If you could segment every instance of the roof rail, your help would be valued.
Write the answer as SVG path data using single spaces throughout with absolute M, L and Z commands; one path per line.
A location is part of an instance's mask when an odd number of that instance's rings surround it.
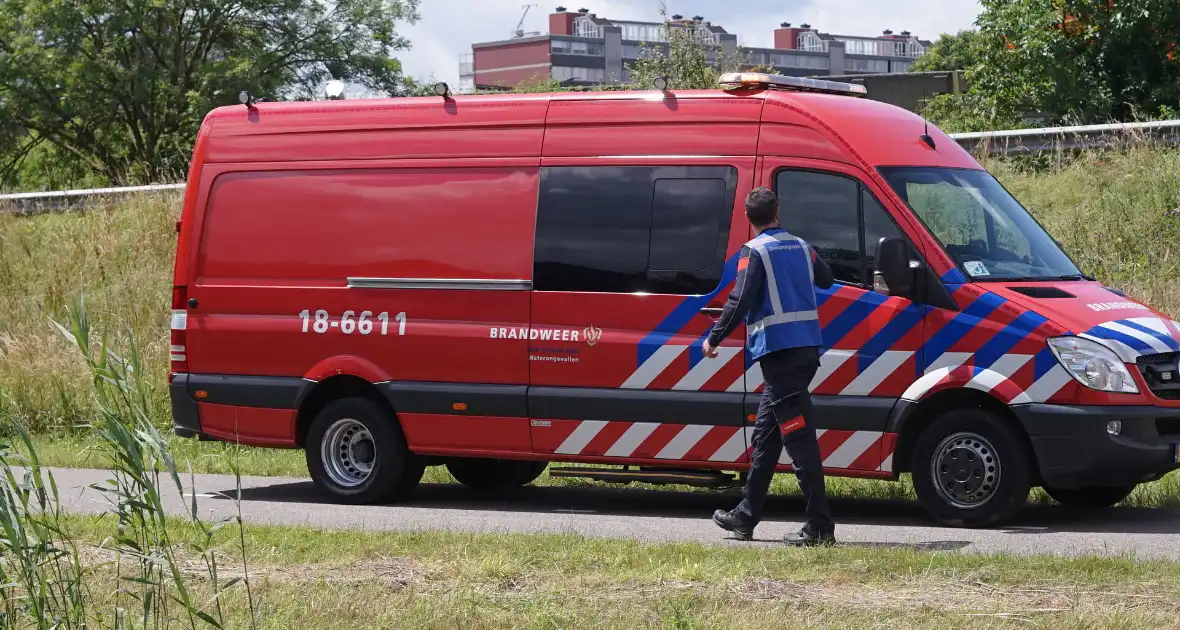
M 867 95 L 867 89 L 863 85 L 800 77 L 794 77 L 764 73 L 736 72 L 721 75 L 719 82 L 723 89 L 729 90 L 745 88 L 774 89 L 792 91 L 807 91 L 860 97 Z

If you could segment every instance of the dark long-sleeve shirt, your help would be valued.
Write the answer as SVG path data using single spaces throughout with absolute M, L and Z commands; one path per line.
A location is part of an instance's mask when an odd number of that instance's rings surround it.
M 742 323 L 759 298 L 762 288 L 766 281 L 766 270 L 759 256 L 752 256 L 752 250 L 747 246 L 743 246 L 740 255 L 735 286 L 729 296 L 721 316 L 708 337 L 709 344 L 716 347 Z M 825 290 L 834 284 L 834 277 L 829 267 L 808 245 L 812 257 L 815 286 Z

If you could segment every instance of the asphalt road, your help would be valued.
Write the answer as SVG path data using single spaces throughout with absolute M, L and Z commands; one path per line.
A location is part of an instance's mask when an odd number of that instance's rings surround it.
M 247 523 L 377 531 L 443 530 L 472 532 L 573 533 L 591 537 L 630 538 L 645 541 L 690 541 L 731 545 L 776 544 L 782 535 L 798 528 L 803 503 L 797 497 L 771 497 L 766 521 L 757 528 L 755 542 L 738 542 L 710 522 L 712 510 L 734 506 L 736 493 L 700 493 L 644 490 L 602 486 L 570 488 L 528 487 L 497 496 L 479 496 L 460 486 L 422 484 L 415 498 L 405 504 L 384 506 L 344 506 L 330 503 L 308 479 L 247 476 L 242 481 L 242 512 Z M 1139 558 L 1180 558 L 1180 510 L 1121 508 L 1076 512 L 1057 506 L 1031 506 L 1018 526 L 1005 529 L 977 530 L 933 527 L 917 504 L 903 501 L 837 499 L 832 502 L 840 544 L 1026 554 L 1088 555 L 1133 555 Z M 111 478 L 107 470 L 53 469 L 65 508 L 76 513 L 98 513 L 107 509 L 106 497 L 87 487 Z M 214 518 L 234 514 L 235 479 L 231 476 L 196 475 L 195 486 L 201 516 Z M 171 511 L 183 513 L 182 499 L 169 484 L 165 495 Z

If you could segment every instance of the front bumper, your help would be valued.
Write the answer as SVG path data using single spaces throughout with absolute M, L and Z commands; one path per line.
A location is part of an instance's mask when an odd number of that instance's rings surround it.
M 1031 404 L 1013 408 L 1030 438 L 1042 481 L 1045 485 L 1066 489 L 1094 486 L 1123 486 L 1152 481 L 1180 467 L 1177 461 L 1177 449 L 1180 442 L 1180 410 L 1146 406 L 1076 406 L 1041 404 Z M 1107 433 L 1107 424 L 1113 420 L 1121 420 L 1122 426 L 1119 436 Z
M 173 374 L 169 389 L 173 420 L 173 432 L 178 436 L 188 438 L 201 436 L 201 427 L 197 402 L 189 392 L 189 374 Z

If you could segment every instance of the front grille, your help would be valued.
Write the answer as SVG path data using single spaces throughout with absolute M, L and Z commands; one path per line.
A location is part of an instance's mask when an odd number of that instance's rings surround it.
M 1138 367 L 1153 394 L 1164 400 L 1180 400 L 1180 351 L 1170 353 L 1161 353 L 1139 356 L 1136 361 Z
M 1150 364 L 1163 363 L 1174 359 L 1179 353 L 1162 353 L 1158 354 L 1141 355 L 1136 359 L 1136 363 L 1141 366 Z

